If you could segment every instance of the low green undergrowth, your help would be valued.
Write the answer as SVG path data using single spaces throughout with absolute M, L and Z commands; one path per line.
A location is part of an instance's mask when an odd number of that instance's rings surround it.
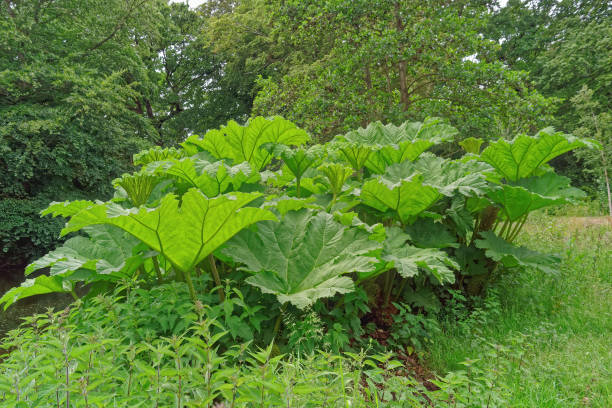
M 159 321 L 146 318 L 149 304 L 133 288 L 127 296 L 98 296 L 84 303 L 78 302 L 65 310 L 28 317 L 21 327 L 9 333 L 0 346 L 10 352 L 0 361 L 0 407 L 97 407 L 120 406 L 189 407 L 383 407 L 399 406 L 416 407 L 441 406 L 464 407 L 503 406 L 508 393 L 496 380 L 506 368 L 487 371 L 474 367 L 466 360 L 464 369 L 437 378 L 432 376 L 425 385 L 413 378 L 404 365 L 390 354 L 377 354 L 365 349 L 352 353 L 334 353 L 321 349 L 309 353 L 279 354 L 274 344 L 260 349 L 249 342 L 229 345 L 221 340 L 230 335 L 223 325 L 206 317 L 210 311 L 199 302 L 184 314 L 193 318 L 189 327 L 181 323 L 185 320 L 168 321 L 161 315 Z M 169 299 L 173 298 L 175 287 L 168 287 Z M 127 303 L 132 307 L 132 314 L 127 314 Z M 492 348 L 489 355 L 497 355 L 498 351 Z M 142 312 L 144 319 L 134 318 Z

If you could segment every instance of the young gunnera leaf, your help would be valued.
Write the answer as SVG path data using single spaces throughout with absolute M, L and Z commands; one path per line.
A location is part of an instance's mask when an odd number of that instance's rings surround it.
M 323 147 L 319 145 L 312 146 L 308 148 L 302 147 L 291 147 L 281 144 L 274 144 L 270 143 L 262 147 L 267 150 L 275 156 L 281 158 L 287 167 L 296 178 L 301 178 L 304 173 L 318 162 L 323 156 Z
M 480 149 L 483 142 L 484 142 L 483 139 L 471 137 L 469 137 L 457 143 L 464 149 L 465 153 L 478 155 L 480 153 Z
M 374 269 L 375 258 L 368 256 L 369 253 L 380 248 L 380 243 L 369 239 L 369 234 L 358 229 L 346 227 L 336 222 L 331 214 L 314 212 L 310 210 L 286 213 L 280 223 L 270 222 L 259 223 L 256 230 L 244 230 L 228 242 L 222 253 L 237 262 L 244 264 L 245 269 L 255 274 L 245 280 L 250 284 L 259 288 L 264 292 L 276 295 L 280 303 L 290 303 L 302 309 L 313 304 L 317 299 L 332 296 L 337 293 L 346 293 L 354 290 L 353 279 L 343 275 L 353 272 L 367 272 Z
M 517 267 L 530 267 L 548 273 L 555 273 L 560 261 L 559 257 L 536 252 L 523 247 L 516 246 L 499 237 L 490 231 L 485 231 L 480 233 L 481 239 L 475 240 L 475 245 L 479 248 L 484 249 L 486 256 L 503 265 L 508 268 Z
M 122 189 L 127 197 L 128 197 L 133 206 L 137 207 L 146 204 L 154 189 L 160 179 L 155 175 L 142 170 L 132 174 L 124 174 L 119 178 L 113 180 L 113 184 L 116 189 Z

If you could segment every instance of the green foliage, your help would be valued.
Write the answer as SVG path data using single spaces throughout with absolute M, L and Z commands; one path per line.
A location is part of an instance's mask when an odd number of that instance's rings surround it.
M 283 118 L 278 117 L 268 120 L 262 117 L 255 117 L 244 126 L 232 121 L 222 128 L 208 131 L 202 139 L 195 135 L 190 136 L 182 145 L 187 153 L 194 154 L 199 151 L 204 151 L 208 152 L 218 159 L 228 159 L 234 164 L 247 162 L 255 172 L 259 172 L 271 161 L 272 155 L 261 147 L 268 143 L 281 144 L 289 146 L 299 146 L 311 140 L 308 134 Z
M 369 240 L 367 234 L 356 229 L 349 229 L 335 222 L 332 215 L 323 213 L 315 215 L 309 209 L 286 214 L 280 223 L 271 222 L 258 224 L 257 232 L 243 231 L 228 243 L 225 250 L 225 255 L 245 265 L 254 276 L 247 278 L 246 282 L 259 288 L 264 292 L 276 295 L 281 303 L 288 302 L 302 309 L 313 304 L 319 298 L 332 296 L 337 293 L 348 293 L 354 288 L 352 279 L 343 275 L 352 272 L 368 272 L 374 269 L 375 259 L 366 255 L 380 247 L 377 242 Z
M 556 112 L 553 123 L 560 130 L 582 136 L 596 138 L 598 133 L 592 122 L 601 115 L 603 120 L 612 107 L 609 96 L 610 92 L 611 59 L 609 51 L 612 39 L 612 16 L 608 2 L 599 0 L 552 0 L 535 2 L 509 1 L 506 6 L 495 11 L 487 30 L 491 38 L 502 43 L 497 55 L 510 67 L 528 71 L 537 90 L 546 96 L 556 99 Z M 604 182 L 601 178 L 601 160 L 598 154 L 590 153 L 571 155 L 555 161 L 552 165 L 563 174 L 572 178 L 573 183 L 580 185 L 592 195 L 600 197 L 603 204 L 607 195 Z M 608 141 L 608 137 L 598 140 L 602 143 Z M 586 88 L 590 95 L 584 100 Z
M 489 2 L 447 4 L 443 1 L 420 2 L 413 0 L 354 1 L 349 4 L 332 0 L 293 1 L 276 4 L 256 1 L 241 3 L 237 15 L 218 19 L 228 26 L 216 32 L 216 40 L 239 48 L 249 53 L 261 52 L 256 58 L 261 77 L 253 108 L 255 114 L 280 114 L 319 136 L 322 141 L 375 121 L 401 123 L 407 120 L 422 120 L 428 116 L 446 117 L 460 130 L 463 137 L 473 136 L 491 138 L 533 131 L 551 120 L 553 100 L 544 97 L 535 90 L 526 72 L 514 71 L 494 57 L 499 44 L 482 35 L 489 22 L 493 8 Z M 257 36 L 249 30 L 228 33 L 230 27 L 239 25 L 258 28 Z
M 588 147 L 592 148 L 596 147 L 596 142 L 557 132 L 550 128 L 539 131 L 535 136 L 520 135 L 511 141 L 501 140 L 490 144 L 481 154 L 481 159 L 494 167 L 506 180 L 513 182 L 532 175 L 549 161 L 562 154 L 579 147 Z
M 49 203 L 49 198 L 45 195 L 29 199 L 7 198 L 0 201 L 0 248 L 2 252 L 3 265 L 20 265 L 25 261 L 30 260 L 42 255 L 44 251 L 55 246 L 59 243 L 58 236 L 63 224 L 60 218 L 52 221 L 40 219 L 39 212 Z
M 37 214 L 49 201 L 70 198 L 107 198 L 111 192 L 109 181 L 131 170 L 130 156 L 154 143 L 162 146 L 173 145 L 195 131 L 217 126 L 231 118 L 243 118 L 251 105 L 227 87 L 218 89 L 226 74 L 224 61 L 214 55 L 203 31 L 207 18 L 183 3 L 134 0 L 88 0 L 18 1 L 8 0 L 0 3 L 0 204 L 7 211 L 0 237 L 2 251 L 0 263 L 20 265 L 49 250 L 58 243 L 56 228 L 38 220 Z M 158 160 L 173 151 L 156 146 L 149 154 L 157 153 Z M 12 210 L 15 200 L 22 202 L 23 211 Z M 143 156 L 136 159 L 136 164 L 142 164 Z
M 486 250 L 486 255 L 490 258 L 507 268 L 520 267 L 524 268 L 528 267 L 554 274 L 559 262 L 559 258 L 551 255 L 544 255 L 526 248 L 513 246 L 490 231 L 481 232 L 482 239 L 475 240 L 476 247 Z
M 602 217 L 575 218 L 586 215 L 584 207 L 572 206 L 572 216 L 552 216 L 543 211 L 533 213 L 518 239 L 520 244 L 543 252 L 556 251 L 563 259 L 553 275 L 529 268 L 501 276 L 489 286 L 484 297 L 469 297 L 464 295 L 445 298 L 445 305 L 439 315 L 442 332 L 435 334 L 427 349 L 427 360 L 435 371 L 444 372 L 467 369 L 462 362 L 471 359 L 470 370 L 494 370 L 498 375 L 497 383 L 508 395 L 506 406 L 546 406 L 560 408 L 588 403 L 592 407 L 604 408 L 610 405 L 610 390 L 612 379 L 607 375 L 612 357 L 608 352 L 612 325 L 610 319 L 602 318 L 612 308 L 612 299 L 605 291 L 612 281 L 612 235 L 609 227 L 586 222 L 605 219 Z M 583 387 L 586 381 L 590 384 L 588 388 Z
M 598 151 L 580 151 L 576 153 L 576 156 L 581 159 L 586 165 L 583 171 L 587 173 L 595 174 L 599 180 L 598 184 L 602 186 L 599 195 L 607 198 L 608 215 L 612 216 L 612 190 L 610 186 L 610 179 L 612 172 L 610 165 L 610 158 L 612 155 L 612 114 L 603 107 L 599 102 L 595 100 L 593 92 L 585 85 L 580 90 L 571 100 L 575 109 L 579 116 L 579 126 L 574 132 L 579 136 L 588 136 L 593 138 L 600 143 L 602 148 Z M 601 191 L 605 189 L 605 193 Z
M 326 341 L 336 351 L 365 342 L 349 338 L 391 328 L 393 302 L 415 310 L 438 310 L 447 287 L 478 294 L 500 274 L 528 267 L 550 272 L 557 268 L 558 258 L 513 245 L 530 212 L 540 208 L 566 203 L 582 196 L 580 191 L 571 187 L 567 178 L 555 175 L 545 162 L 577 147 L 596 147 L 592 141 L 546 130 L 534 135 L 493 142 L 479 155 L 471 153 L 455 161 L 422 152 L 436 143 L 447 143 L 456 130 L 437 119 L 395 126 L 378 123 L 340 137 L 320 146 L 302 147 L 311 137 L 287 120 L 254 118 L 242 127 L 233 121 L 219 130 L 209 130 L 203 138 L 192 136 L 177 150 L 150 149 L 137 157 L 142 168 L 115 181 L 115 198 L 105 202 L 84 200 L 51 204 L 43 213 L 69 218 L 62 235 L 82 231 L 90 235 L 71 238 L 65 245 L 32 264 L 27 271 L 49 267 L 49 274 L 9 291 L 0 301 L 6 307 L 29 295 L 59 291 L 76 294 L 85 283 L 92 295 L 108 288 L 142 279 L 152 288 L 173 280 L 184 282 L 193 301 L 208 305 L 208 315 L 228 330 L 234 341 L 257 341 L 263 346 L 274 340 L 279 347 L 294 345 L 306 353 Z M 415 333 L 429 325 L 424 317 L 407 318 L 405 312 L 396 318 L 409 323 L 404 334 L 397 334 L 396 344 L 423 337 Z M 318 337 L 304 343 L 301 325 L 291 324 L 291 316 L 308 315 L 312 309 L 318 314 L 309 320 Z M 381 152 L 386 152 L 377 162 L 383 173 L 371 173 L 367 161 Z M 375 327 L 365 332 L 360 326 L 365 315 Z M 361 151 L 369 155 L 352 155 Z
M 260 350 L 246 343 L 223 347 L 223 340 L 229 336 L 221 324 L 209 318 L 203 307 L 183 302 L 186 289 L 174 284 L 148 292 L 135 289 L 128 293 L 125 304 L 111 297 L 100 296 L 60 312 L 51 312 L 30 317 L 23 326 L 9 333 L 0 347 L 16 349 L 0 361 L 0 407 L 34 406 L 49 403 L 79 407 L 100 407 L 115 403 L 125 407 L 140 404 L 164 406 L 203 406 L 219 404 L 247 407 L 252 406 L 271 407 L 280 406 L 304 407 L 324 405 L 365 407 L 375 405 L 392 407 L 409 399 L 415 407 L 427 407 L 433 402 L 442 404 L 454 397 L 470 398 L 469 387 L 477 387 L 489 398 L 500 399 L 504 396 L 487 383 L 494 379 L 494 372 L 482 372 L 479 377 L 460 379 L 461 371 L 435 380 L 441 389 L 431 392 L 414 379 L 402 374 L 402 364 L 387 354 L 371 354 L 367 352 L 335 354 L 320 351 L 296 356 L 274 354 L 272 346 Z M 301 325 L 310 328 L 319 324 L 307 317 Z M 164 308 L 160 309 L 155 299 L 164 298 Z
M 485 140 L 477 138 L 471 137 L 469 137 L 457 143 L 463 148 L 463 150 L 467 153 L 476 154 L 480 154 L 481 146 L 484 141 Z

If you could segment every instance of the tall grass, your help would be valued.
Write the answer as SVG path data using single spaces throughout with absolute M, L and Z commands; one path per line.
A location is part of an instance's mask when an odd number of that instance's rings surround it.
M 495 370 L 505 363 L 507 367 L 498 380 L 509 390 L 511 407 L 572 407 L 577 406 L 612 407 L 612 229 L 605 225 L 581 225 L 571 218 L 537 214 L 526 227 L 520 238 L 521 244 L 547 252 L 558 252 L 563 258 L 563 262 L 556 274 L 545 274 L 532 271 L 518 272 L 507 271 L 490 288 L 488 297 L 462 319 L 443 323 L 444 330 L 434 340 L 429 352 L 429 360 L 433 368 L 439 371 L 456 370 L 467 357 L 481 357 L 480 365 Z M 490 346 L 507 351 L 503 361 L 492 361 L 486 357 Z

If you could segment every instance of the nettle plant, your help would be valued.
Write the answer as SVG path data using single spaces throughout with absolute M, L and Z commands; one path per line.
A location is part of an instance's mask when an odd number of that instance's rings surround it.
M 375 123 L 340 136 L 323 145 L 309 145 L 311 137 L 286 119 L 256 117 L 243 126 L 233 121 L 200 137 L 193 134 L 179 148 L 146 150 L 133 158 L 139 170 L 114 181 L 115 197 L 107 202 L 77 201 L 52 204 L 41 213 L 70 218 L 61 234 L 79 233 L 60 247 L 27 267 L 26 274 L 48 267 L 50 271 L 6 292 L 0 301 L 6 307 L 25 297 L 52 292 L 73 292 L 77 283 L 85 283 L 94 293 L 123 280 L 137 277 L 154 285 L 171 280 L 184 281 L 193 300 L 204 299 L 207 292 L 216 290 L 221 304 L 232 287 L 252 287 L 277 299 L 278 309 L 268 311 L 272 318 L 288 306 L 303 309 L 323 300 L 328 309 L 343 301 L 342 296 L 362 286 L 382 308 L 402 298 L 417 305 L 445 286 L 477 293 L 497 273 L 526 267 L 554 273 L 558 260 L 557 256 L 541 254 L 513 243 L 532 211 L 580 198 L 584 193 L 570 186 L 569 179 L 555 174 L 547 162 L 571 149 L 596 146 L 595 142 L 545 129 L 533 136 L 520 135 L 512 140 L 493 141 L 480 153 L 482 141 L 471 138 L 460 143 L 467 154 L 456 160 L 439 157 L 426 151 L 437 144 L 452 142 L 458 131 L 437 118 L 399 125 Z

